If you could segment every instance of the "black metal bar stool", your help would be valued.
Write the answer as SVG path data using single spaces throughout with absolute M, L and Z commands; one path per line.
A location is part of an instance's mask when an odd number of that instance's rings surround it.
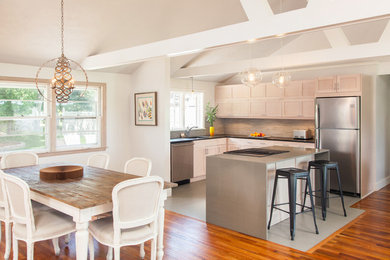
M 335 170 L 337 174 L 337 177 L 339 189 L 339 196 L 340 196 L 345 217 L 347 216 L 345 208 L 343 194 L 342 192 L 340 176 L 338 164 L 337 162 L 333 162 L 326 160 L 316 160 L 314 161 L 310 161 L 309 163 L 308 170 L 309 174 L 311 169 L 319 169 L 320 171 L 321 177 L 320 190 L 315 190 L 314 193 L 319 192 L 321 192 L 321 196 L 317 196 L 315 195 L 313 196 L 321 198 L 322 216 L 324 221 L 326 218 L 326 210 L 327 200 L 330 198 L 335 198 L 333 197 L 328 196 L 327 185 L 328 177 L 328 171 L 333 170 Z M 304 202 L 303 204 L 305 204 L 307 192 L 307 186 L 306 184 Z M 304 210 L 303 206 L 302 208 L 302 212 Z M 310 194 L 310 190 L 309 188 L 309 192 Z
M 268 225 L 268 229 L 270 229 L 271 222 L 272 218 L 273 208 L 277 209 L 287 213 L 290 215 L 290 230 L 291 240 L 294 240 L 295 232 L 296 215 L 305 211 L 303 210 L 300 212 L 296 213 L 296 205 L 302 206 L 302 209 L 309 208 L 313 215 L 313 218 L 316 231 L 316 234 L 319 234 L 315 215 L 313 198 L 311 194 L 312 189 L 310 179 L 310 175 L 308 171 L 303 169 L 293 168 L 283 168 L 278 170 L 277 168 L 275 177 L 270 216 Z M 297 179 L 306 180 L 306 185 L 308 186 L 310 193 L 311 207 L 308 207 L 303 204 L 296 203 L 296 195 Z M 288 178 L 288 184 L 289 202 L 285 203 L 275 204 L 275 196 L 277 187 L 277 183 L 279 178 Z M 283 205 L 284 205 L 289 204 L 289 212 L 277 207 Z

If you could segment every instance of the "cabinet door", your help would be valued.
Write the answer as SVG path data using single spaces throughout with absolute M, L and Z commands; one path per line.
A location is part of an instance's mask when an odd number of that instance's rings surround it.
M 222 100 L 231 99 L 232 97 L 232 86 L 230 85 L 223 85 L 221 86 L 216 86 L 215 89 L 215 100 Z
M 263 98 L 265 97 L 266 89 L 266 84 L 260 84 L 255 86 L 250 89 L 251 93 L 251 95 L 250 93 L 251 98 Z
M 282 108 L 281 101 L 279 100 L 269 100 L 271 101 L 266 101 L 266 111 L 267 117 L 281 117 L 282 113 Z
M 218 104 L 218 109 L 217 116 L 220 117 L 231 117 L 232 115 L 232 103 L 228 102 L 224 102 L 220 103 L 216 103 Z
M 284 94 L 283 88 L 280 88 L 272 84 L 266 84 L 266 97 L 283 97 L 283 93 Z
M 290 98 L 293 97 L 301 97 L 302 95 L 302 81 L 291 81 L 284 89 L 284 97 Z
M 361 90 L 361 75 L 357 74 L 353 75 L 346 75 L 338 76 L 337 89 L 338 92 L 360 92 Z
M 310 118 L 314 119 L 315 113 L 315 107 L 314 100 L 303 100 L 302 103 L 302 117 L 306 118 Z
M 202 146 L 198 147 L 194 146 L 194 173 L 194 177 L 198 177 L 206 174 L 205 161 L 205 148 Z
M 250 87 L 246 86 L 242 84 L 238 85 L 233 85 L 232 88 L 232 97 L 235 98 L 249 98 L 250 96 Z
M 303 81 L 302 82 L 302 96 L 305 97 L 314 97 L 315 95 L 316 88 L 317 84 L 317 80 L 305 80 Z
M 232 107 L 232 113 L 230 113 L 234 116 L 237 116 L 248 117 L 250 113 L 250 105 L 249 100 L 245 100 L 247 101 L 233 102 Z
M 319 93 L 332 93 L 336 92 L 336 78 L 334 77 L 325 77 L 323 78 L 318 78 L 318 80 L 316 92 Z
M 264 100 L 252 100 L 250 104 L 250 115 L 254 117 L 265 117 L 266 115 L 266 101 Z
M 283 117 L 301 117 L 302 113 L 301 103 L 303 103 L 299 100 L 291 100 L 287 101 L 283 101 Z

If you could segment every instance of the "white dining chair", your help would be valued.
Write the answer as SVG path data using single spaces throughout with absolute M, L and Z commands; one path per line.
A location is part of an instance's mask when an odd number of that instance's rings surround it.
M 114 254 L 115 260 L 120 260 L 120 248 L 124 246 L 142 244 L 148 240 L 152 240 L 151 245 L 151 259 L 156 259 L 156 248 L 158 229 L 158 215 L 161 204 L 161 197 L 164 183 L 162 178 L 158 176 L 151 176 L 147 177 L 139 178 L 124 181 L 116 185 L 112 191 L 113 211 L 113 217 L 101 219 L 90 223 L 89 228 L 90 235 L 89 244 L 90 259 L 94 259 L 94 248 L 93 237 L 101 244 L 114 248 Z
M 10 252 L 11 246 L 11 225 L 10 227 L 11 222 L 8 204 L 6 200 L 6 196 L 5 191 L 2 184 L 1 183 L 1 177 L 0 180 L 0 221 L 4 222 L 5 230 L 5 250 L 4 259 L 9 259 Z M 1 224 L 0 226 L 0 242 L 1 240 Z M 0 171 L 0 175 L 2 173 L 1 169 Z
M 150 159 L 147 158 L 135 157 L 126 162 L 125 164 L 124 171 L 125 173 L 132 174 L 145 177 L 150 175 L 152 167 L 152 163 Z
M 90 156 L 89 157 L 87 163 L 88 166 L 99 168 L 107 169 L 109 162 L 110 157 L 108 153 L 98 153 Z
M 1 168 L 2 169 L 17 167 L 21 167 L 28 166 L 36 165 L 39 163 L 39 159 L 37 154 L 33 152 L 11 152 L 13 153 L 8 153 L 3 155 L 0 162 Z
M 34 243 L 38 241 L 52 239 L 55 253 L 58 257 L 60 250 L 58 243 L 58 237 L 66 235 L 75 231 L 76 229 L 73 219 L 69 216 L 54 210 L 38 210 L 32 207 L 29 187 L 27 183 L 19 178 L 0 171 L 0 176 L 6 196 L 6 200 L 8 203 L 10 215 L 13 223 L 12 235 L 13 253 L 13 259 L 18 260 L 18 240 L 26 241 L 27 247 L 27 260 L 32 260 L 34 253 Z

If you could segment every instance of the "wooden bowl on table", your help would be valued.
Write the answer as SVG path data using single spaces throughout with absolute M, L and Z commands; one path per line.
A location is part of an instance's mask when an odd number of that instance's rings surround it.
M 83 168 L 82 166 L 72 165 L 64 165 L 60 166 L 56 166 L 44 168 L 43 167 L 40 171 L 40 179 L 48 181 L 57 180 L 59 180 L 74 179 L 83 177 Z

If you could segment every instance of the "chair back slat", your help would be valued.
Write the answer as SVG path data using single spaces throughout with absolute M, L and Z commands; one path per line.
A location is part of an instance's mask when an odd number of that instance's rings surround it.
M 11 152 L 13 153 L 4 154 L 1 159 L 0 163 L 2 169 L 18 167 L 30 166 L 39 164 L 38 163 L 39 159 L 37 154 L 32 152 Z
M 124 172 L 130 174 L 132 174 L 145 177 L 150 175 L 152 167 L 152 163 L 150 159 L 138 157 L 136 157 L 129 160 L 125 163 Z
M 19 178 L 5 173 L 0 171 L 0 177 L 2 180 L 2 184 L 4 191 L 5 189 L 6 201 L 8 202 L 9 210 L 10 215 L 15 223 L 26 225 L 27 236 L 31 236 L 32 232 L 35 230 L 34 219 L 31 203 L 30 195 L 30 191 L 27 183 Z
M 97 153 L 99 154 L 94 154 L 89 157 L 87 163 L 88 166 L 92 166 L 93 167 L 107 169 L 110 157 L 109 154 L 105 153 Z
M 144 225 L 153 224 L 157 221 L 158 211 L 160 207 L 162 191 L 163 191 L 163 181 L 161 177 L 155 176 L 150 176 L 141 178 L 133 179 L 121 182 L 115 186 L 112 193 L 113 207 L 114 231 L 114 238 L 119 239 L 120 235 L 121 229 L 127 229 L 137 227 Z

